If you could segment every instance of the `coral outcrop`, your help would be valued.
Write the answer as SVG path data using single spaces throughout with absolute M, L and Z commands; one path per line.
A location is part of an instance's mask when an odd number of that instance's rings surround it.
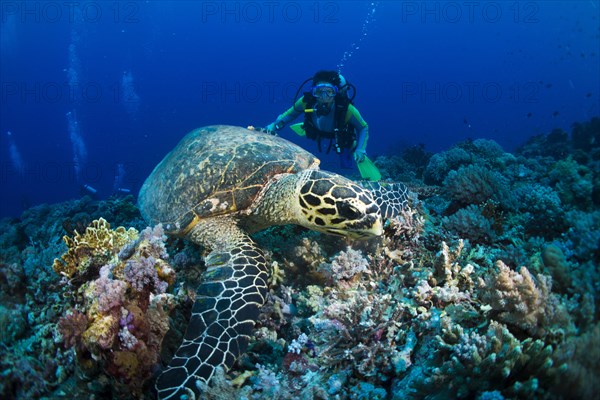
M 119 394 L 130 393 L 140 397 L 144 384 L 158 364 L 162 341 L 169 328 L 169 311 L 176 305 L 175 296 L 166 292 L 168 285 L 174 282 L 175 273 L 168 263 L 168 256 L 164 243 L 165 237 L 160 225 L 154 228 L 147 228 L 139 234 L 134 228 L 127 230 L 121 227 L 113 230 L 104 219 L 93 222 L 83 235 L 76 233 L 74 238 L 64 237 L 69 250 L 54 265 L 55 271 L 72 280 L 67 291 L 72 297 L 74 306 L 58 321 L 58 329 L 66 346 L 75 350 L 79 367 L 90 376 L 100 373 L 114 379 L 114 393 Z M 81 283 L 76 286 L 72 281 Z

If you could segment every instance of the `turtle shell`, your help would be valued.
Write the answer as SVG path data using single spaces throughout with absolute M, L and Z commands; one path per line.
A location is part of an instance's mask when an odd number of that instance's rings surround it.
M 161 223 L 168 234 L 186 234 L 200 219 L 234 213 L 249 208 L 268 181 L 278 174 L 285 173 L 294 173 L 309 168 L 317 168 L 319 161 L 315 156 L 283 138 L 234 126 L 216 125 L 196 129 L 185 136 L 178 144 L 156 167 L 144 183 L 139 193 L 138 204 L 145 221 L 153 225 Z

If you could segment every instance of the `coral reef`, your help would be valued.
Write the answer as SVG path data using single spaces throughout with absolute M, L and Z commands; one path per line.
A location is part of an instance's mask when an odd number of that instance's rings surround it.
M 553 357 L 555 363 L 566 365 L 567 367 L 562 369 L 561 380 L 561 384 L 556 386 L 557 393 L 566 398 L 570 398 L 575 394 L 580 398 L 593 398 L 600 393 L 600 382 L 597 378 L 600 374 L 600 336 L 600 324 L 596 323 L 591 329 L 579 336 L 573 336 L 569 338 L 559 346 Z
M 558 130 L 532 139 L 515 154 L 506 153 L 491 140 L 466 141 L 433 156 L 419 148 L 375 160 L 388 178 L 408 180 L 421 200 L 413 199 L 413 206 L 385 225 L 385 236 L 362 243 L 325 235 L 292 226 L 272 227 L 253 236 L 264 250 L 271 271 L 270 292 L 246 352 L 226 375 L 222 370 L 203 390 L 203 399 L 522 399 L 594 398 L 600 389 L 596 378 L 600 373 L 600 209 L 597 119 L 574 126 L 571 134 Z M 161 227 L 145 228 L 130 197 L 100 201 L 84 199 L 32 208 L 16 219 L 0 221 L 0 326 L 0 397 L 5 398 L 156 398 L 151 387 L 155 370 L 171 356 L 183 334 L 203 268 L 202 250 L 176 239 L 165 240 Z

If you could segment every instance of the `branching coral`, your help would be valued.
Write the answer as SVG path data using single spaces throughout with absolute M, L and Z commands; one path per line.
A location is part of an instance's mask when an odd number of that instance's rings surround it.
M 438 303 L 447 304 L 468 300 L 474 285 L 471 275 L 473 274 L 474 266 L 470 264 L 465 265 L 464 267 L 459 264 L 458 260 L 464 248 L 464 242 L 460 239 L 455 249 L 451 250 L 445 242 L 442 242 L 442 250 L 438 253 L 434 267 L 436 272 L 435 277 L 437 278 L 434 282 L 438 284 L 443 283 L 443 287 L 436 286 L 432 291 L 435 295 L 435 299 Z
M 570 275 L 570 267 L 563 252 L 560 247 L 555 244 L 549 244 L 542 249 L 541 256 L 544 265 L 551 275 L 556 286 L 564 292 L 571 284 L 572 278 Z
M 476 331 L 468 331 L 459 325 L 446 320 L 442 336 L 438 337 L 442 348 L 448 352 L 447 359 L 428 381 L 432 385 L 445 387 L 449 398 L 470 398 L 477 393 L 497 389 L 507 396 L 515 396 L 536 393 L 540 378 L 546 377 L 550 379 L 558 372 L 552 360 L 552 347 L 539 340 L 527 339 L 520 341 L 503 325 L 492 320 L 485 333 L 481 334 Z
M 566 218 L 571 222 L 571 228 L 567 231 L 565 235 L 574 257 L 581 262 L 588 261 L 593 261 L 596 265 L 600 264 L 600 210 L 590 213 L 585 213 L 578 210 L 572 210 L 567 213 Z
M 384 243 L 385 247 L 384 250 L 388 256 L 393 259 L 408 261 L 413 258 L 415 252 L 419 249 L 421 237 L 425 229 L 425 219 L 417 207 L 413 207 L 403 210 L 393 219 L 389 221 L 389 225 L 386 228 L 386 233 Z M 418 202 L 415 198 L 414 203 Z
M 424 173 L 424 177 L 425 183 L 432 184 L 440 184 L 443 182 L 449 171 L 459 168 L 462 165 L 469 165 L 472 161 L 472 155 L 463 149 L 458 147 L 455 147 L 443 153 L 434 154 L 430 159 Z
M 496 262 L 498 271 L 487 275 L 484 279 L 479 279 L 480 297 L 482 301 L 490 306 L 500 321 L 526 331 L 530 334 L 537 337 L 543 337 L 556 326 L 570 327 L 570 318 L 564 305 L 557 296 L 551 293 L 552 282 L 550 277 L 539 274 L 535 279 L 526 267 L 521 267 L 518 272 L 512 270 L 501 261 Z
M 59 319 L 58 325 L 58 329 L 62 337 L 65 344 L 70 347 L 74 347 L 81 341 L 81 337 L 88 327 L 88 321 L 86 315 L 76 310 L 73 310 Z
M 389 294 L 379 294 L 376 298 L 369 296 L 367 291 L 360 287 L 355 290 L 330 291 L 325 299 L 325 303 L 319 311 L 309 319 L 311 323 L 310 336 L 316 346 L 315 350 L 319 365 L 325 366 L 334 371 L 353 371 L 357 376 L 374 378 L 388 374 L 393 374 L 396 369 L 403 370 L 410 364 L 410 348 L 401 347 L 407 335 L 400 329 L 406 311 L 399 301 Z
M 369 273 L 368 267 L 369 263 L 368 261 L 361 252 L 348 247 L 346 250 L 339 253 L 333 259 L 331 263 L 322 264 L 320 268 L 327 270 L 335 281 L 345 280 L 349 280 L 362 273 Z
M 430 159 L 427 167 L 424 172 L 424 179 L 426 183 L 433 184 L 440 184 L 451 170 L 458 170 L 461 166 L 474 165 L 492 168 L 503 169 L 515 162 L 514 156 L 505 152 L 495 141 L 483 139 L 478 139 L 473 141 L 467 141 L 457 144 L 447 151 L 433 155 Z
M 318 242 L 307 238 L 303 238 L 300 245 L 295 247 L 292 252 L 294 260 L 298 263 L 308 267 L 309 270 L 317 268 L 321 263 L 325 261 L 325 254 Z
M 528 234 L 549 237 L 555 236 L 557 232 L 564 231 L 566 224 L 565 213 L 558 194 L 552 188 L 538 184 L 527 184 L 516 189 L 514 193 L 518 209 L 522 211 L 526 219 L 523 223 L 525 230 Z

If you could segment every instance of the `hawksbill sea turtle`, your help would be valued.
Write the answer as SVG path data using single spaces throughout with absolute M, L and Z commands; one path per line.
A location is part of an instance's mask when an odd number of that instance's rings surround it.
M 206 266 L 183 341 L 168 366 L 157 378 L 155 385 L 159 399 L 194 399 L 200 396 L 197 381 L 209 382 L 218 367 L 228 370 L 245 350 L 268 291 L 268 267 L 263 252 L 248 235 L 272 225 L 297 224 L 316 231 L 355 238 L 364 238 L 382 235 L 384 220 L 398 214 L 401 209 L 408 207 L 408 190 L 402 183 L 384 184 L 368 182 L 364 187 L 340 175 L 318 169 L 319 161 L 315 156 L 283 138 L 234 126 L 217 125 L 196 129 L 185 136 L 180 142 L 156 167 L 141 188 L 138 201 L 142 215 L 149 224 L 162 224 L 166 234 L 183 237 L 210 250 L 205 259 Z

